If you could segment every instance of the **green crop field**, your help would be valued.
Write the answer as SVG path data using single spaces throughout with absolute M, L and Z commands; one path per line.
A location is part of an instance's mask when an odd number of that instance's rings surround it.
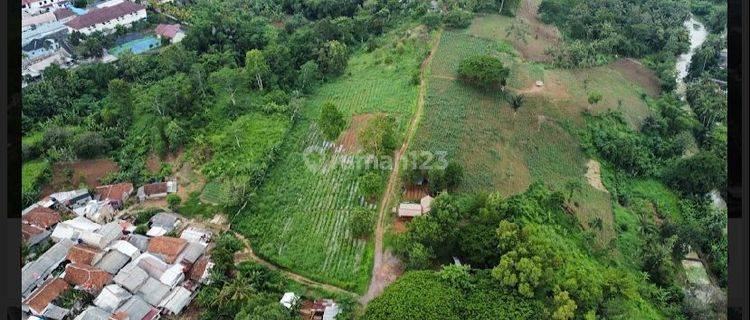
M 372 242 L 352 236 L 348 226 L 351 210 L 361 205 L 375 210 L 377 205 L 364 202 L 358 191 L 362 167 L 348 165 L 356 162 L 355 156 L 338 151 L 337 146 L 325 140 L 315 122 L 322 104 L 330 100 L 349 118 L 354 115 L 369 113 L 386 113 L 395 117 L 400 138 L 416 106 L 418 88 L 411 78 L 425 56 L 429 35 L 416 28 L 389 36 L 381 47 L 369 53 L 360 52 L 353 55 L 344 74 L 316 90 L 305 103 L 301 116 L 281 151 L 280 160 L 271 171 L 266 183 L 261 187 L 248 210 L 244 211 L 237 225 L 238 230 L 250 238 L 256 253 L 282 266 L 314 279 L 360 292 L 365 290 L 370 278 L 373 250 Z M 383 177 L 389 173 L 384 170 Z

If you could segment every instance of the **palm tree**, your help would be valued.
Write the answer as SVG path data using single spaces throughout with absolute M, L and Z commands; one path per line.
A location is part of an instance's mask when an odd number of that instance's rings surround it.
M 514 118 L 516 114 L 518 109 L 523 105 L 524 101 L 525 98 L 523 94 L 513 95 L 515 94 L 509 94 L 507 99 L 510 105 L 514 112 Z

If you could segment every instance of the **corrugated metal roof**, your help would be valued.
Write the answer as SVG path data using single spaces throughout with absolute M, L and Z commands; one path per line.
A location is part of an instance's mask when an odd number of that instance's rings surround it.
M 132 297 L 119 308 L 115 312 L 123 312 L 127 314 L 130 319 L 142 319 L 151 311 L 152 307 L 140 297 L 136 295 Z
M 124 267 L 130 259 L 130 257 L 116 250 L 109 250 L 99 261 L 95 266 L 104 270 L 113 275 L 118 273 L 120 269 Z
M 133 296 L 128 291 L 121 287 L 115 284 L 111 284 L 106 286 L 93 302 L 96 306 L 108 312 L 112 312 L 125 303 L 129 299 Z
M 167 296 L 159 303 L 159 307 L 163 307 L 173 314 L 179 314 L 185 306 L 189 304 L 192 298 L 192 293 L 188 290 L 181 286 L 176 286 Z
M 110 313 L 102 309 L 92 305 L 85 309 L 82 313 L 77 316 L 74 320 L 108 320 Z
M 25 265 L 22 269 L 22 284 L 21 291 L 24 296 L 28 294 L 32 289 L 43 281 L 65 258 L 67 253 L 74 244 L 72 241 L 64 239 L 54 245 L 37 259 Z
M 140 287 L 149 277 L 147 273 L 142 269 L 136 265 L 131 264 L 123 268 L 114 278 L 114 282 L 132 292 L 136 292 Z
M 140 288 L 137 294 L 145 300 L 148 303 L 152 305 L 157 305 L 168 295 L 170 290 L 169 286 L 168 286 L 153 278 L 149 277 L 146 281 Z

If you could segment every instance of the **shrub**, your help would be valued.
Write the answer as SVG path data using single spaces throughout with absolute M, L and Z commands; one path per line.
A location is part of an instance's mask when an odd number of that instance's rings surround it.
M 168 207 L 173 210 L 177 208 L 181 203 L 182 199 L 178 195 L 174 194 L 169 194 L 166 199 L 168 204 Z
M 484 89 L 490 89 L 505 85 L 506 79 L 509 74 L 509 69 L 505 68 L 500 60 L 497 58 L 485 55 L 480 55 L 465 59 L 459 63 L 458 73 L 461 80 L 466 83 Z

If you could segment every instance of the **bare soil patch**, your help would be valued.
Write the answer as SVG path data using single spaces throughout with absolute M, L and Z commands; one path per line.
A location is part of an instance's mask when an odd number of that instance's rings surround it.
M 182 154 L 182 149 L 176 153 L 170 153 L 166 155 L 163 159 L 156 154 L 152 152 L 147 159 L 146 166 L 148 170 L 155 173 L 160 171 L 162 164 L 166 163 L 175 164 Z
M 394 221 L 393 229 L 394 233 L 399 234 L 403 233 L 407 231 L 407 225 L 408 221 L 404 219 L 398 218 Z
M 365 125 L 378 114 L 371 114 L 362 114 L 353 116 L 350 126 L 346 130 L 338 139 L 337 144 L 342 146 L 343 151 L 348 154 L 354 154 L 361 150 L 361 146 L 358 144 L 357 137 L 360 131 L 364 129 Z
M 596 160 L 590 159 L 587 163 L 587 171 L 585 176 L 589 184 L 596 189 L 608 193 L 608 191 L 602 182 L 601 177 L 601 171 L 600 164 Z
M 639 62 L 629 58 L 624 58 L 610 64 L 611 68 L 621 73 L 627 79 L 639 85 L 652 97 L 656 97 L 660 92 L 660 85 L 659 80 L 655 73 Z
M 86 160 L 69 163 L 58 163 L 54 165 L 52 171 L 53 173 L 52 182 L 43 189 L 42 195 L 43 197 L 55 192 L 65 191 L 62 189 L 77 188 L 80 183 L 85 183 L 88 187 L 93 188 L 101 185 L 101 179 L 107 174 L 119 171 L 119 166 L 113 160 L 106 158 Z M 72 170 L 72 178 L 67 175 Z

